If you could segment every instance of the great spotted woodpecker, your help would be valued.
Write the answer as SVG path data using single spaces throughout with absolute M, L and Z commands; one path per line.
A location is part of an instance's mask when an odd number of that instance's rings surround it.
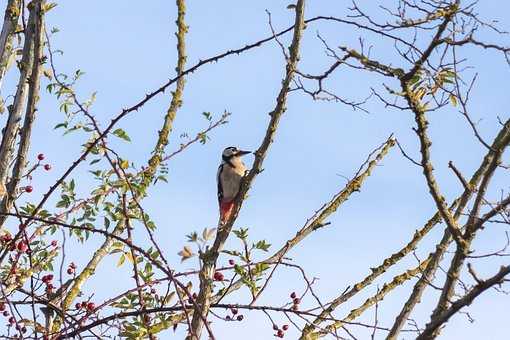
M 242 178 L 246 175 L 247 168 L 240 158 L 244 155 L 251 153 L 250 151 L 244 151 L 234 147 L 226 147 L 222 154 L 222 160 L 217 173 L 218 198 L 220 213 L 220 223 L 223 224 L 229 219 L 233 209 L 235 199 L 239 191 Z

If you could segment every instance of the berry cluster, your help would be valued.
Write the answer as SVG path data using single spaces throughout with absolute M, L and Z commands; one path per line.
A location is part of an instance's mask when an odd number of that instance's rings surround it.
M 236 308 L 231 308 L 230 311 L 232 314 L 233 315 L 228 315 L 226 316 L 226 320 L 230 320 L 229 321 L 233 320 L 242 321 L 244 318 L 245 317 L 241 314 L 238 315 L 238 309 Z
M 40 161 L 44 160 L 45 158 L 44 154 L 40 153 L 39 155 L 38 153 L 37 159 Z M 47 171 L 51 170 L 51 164 L 44 164 L 43 168 Z
M 291 297 L 293 305 L 292 308 L 293 310 L 297 310 L 299 309 L 299 305 L 301 301 L 300 299 L 295 292 L 292 292 L 290 295 L 290 299 Z
M 10 326 L 14 326 L 12 325 L 16 324 L 16 319 L 12 316 L 10 316 L 10 314 L 8 310 L 6 310 L 6 306 L 5 302 L 0 302 L 0 311 L 4 317 L 9 317 L 8 320 L 9 327 Z M 15 328 L 22 333 L 26 333 L 27 332 L 27 328 L 18 322 L 18 323 Z
M 45 155 L 41 153 L 37 155 L 37 159 L 38 161 L 36 165 L 33 170 L 34 170 L 39 166 L 43 166 L 43 169 L 46 171 L 50 171 L 52 168 L 51 164 L 48 163 L 43 165 L 40 163 L 45 159 Z M 23 188 L 23 189 L 26 193 L 30 193 L 34 190 L 33 186 L 29 185 L 28 185 Z M 30 175 L 29 178 L 31 178 Z
M 47 294 L 51 294 L 52 293 L 54 288 L 55 288 L 52 282 L 54 275 L 52 274 L 47 274 L 46 276 L 45 274 L 42 278 L 43 283 L 46 284 L 46 292 Z
M 94 302 L 90 302 L 85 301 L 81 302 L 79 302 L 75 304 L 75 308 L 78 310 L 84 309 L 85 310 L 90 313 L 94 311 L 96 307 Z
M 275 324 L 273 324 L 273 330 L 276 331 L 275 336 L 279 338 L 283 338 L 285 333 L 284 332 L 288 330 L 289 326 L 290 325 L 286 325 L 288 324 L 283 325 L 281 329 Z
M 74 262 L 71 262 L 68 267 L 67 269 L 67 273 L 70 275 L 74 274 L 76 270 L 76 266 Z

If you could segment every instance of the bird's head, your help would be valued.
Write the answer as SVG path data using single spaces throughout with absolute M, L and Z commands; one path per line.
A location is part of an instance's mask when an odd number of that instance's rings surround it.
M 222 154 L 222 160 L 226 162 L 231 160 L 234 158 L 240 157 L 247 154 L 252 153 L 249 151 L 245 151 L 241 150 L 236 147 L 230 146 L 232 147 L 229 147 L 225 148 Z

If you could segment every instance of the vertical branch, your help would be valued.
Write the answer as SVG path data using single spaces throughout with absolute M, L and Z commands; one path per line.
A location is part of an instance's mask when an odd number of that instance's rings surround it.
M 36 115 L 37 110 L 36 106 L 39 99 L 41 69 L 43 54 L 43 42 L 44 26 L 42 5 L 42 1 L 37 1 L 31 4 L 31 9 L 34 13 L 33 28 L 32 27 L 34 36 L 33 41 L 34 50 L 32 70 L 28 84 L 28 95 L 27 104 L 23 126 L 20 132 L 20 140 L 15 164 L 14 165 L 11 178 L 7 186 L 7 191 L 5 196 L 1 203 L 0 208 L 0 212 L 9 212 L 16 197 L 16 190 L 26 166 L 27 155 L 29 150 L 32 128 Z M 5 220 L 6 216 L 0 216 L 0 226 Z
M 17 90 L 15 95 L 13 104 L 9 109 L 9 116 L 4 131 L 2 141 L 0 147 L 0 187 L 4 188 L 7 177 L 10 162 L 12 158 L 12 150 L 18 132 L 24 106 L 26 101 L 28 89 L 28 81 L 32 71 L 33 64 L 34 34 L 36 15 L 34 8 L 39 1 L 31 4 L 30 13 L 26 30 L 21 62 L 19 65 L 20 69 L 20 73 Z
M 0 34 L 0 94 L 3 81 L 3 78 L 8 68 L 9 60 L 12 54 L 12 42 L 13 34 L 16 28 L 20 13 L 20 0 L 8 0 L 4 16 L 4 20 Z M 0 96 L 0 107 L 3 107 L 2 99 Z
M 207 318 L 211 300 L 213 285 L 212 277 L 216 266 L 216 262 L 220 252 L 225 242 L 228 237 L 240 210 L 245 197 L 254 179 L 262 170 L 262 165 L 269 148 L 272 143 L 277 130 L 280 119 L 286 109 L 286 103 L 289 90 L 299 59 L 299 54 L 302 32 L 304 28 L 304 12 L 305 0 L 298 0 L 295 9 L 296 13 L 294 26 L 293 39 L 290 48 L 290 57 L 286 65 L 286 74 L 281 87 L 274 110 L 270 112 L 270 121 L 264 138 L 260 146 L 255 153 L 255 160 L 252 168 L 243 181 L 235 203 L 233 212 L 229 220 L 219 228 L 213 245 L 210 249 L 201 254 L 202 266 L 199 274 L 200 284 L 200 289 L 197 300 L 197 304 L 202 308 L 199 311 L 195 310 L 192 321 L 192 328 L 187 338 L 191 340 L 199 340 L 204 324 L 203 319 Z
M 188 31 L 188 27 L 184 22 L 186 10 L 185 0 L 177 0 L 176 3 L 177 4 L 178 16 L 176 21 L 177 29 L 176 35 L 177 39 L 177 48 L 178 56 L 176 70 L 178 79 L 176 84 L 176 88 L 173 94 L 171 102 L 164 119 L 163 125 L 159 133 L 158 139 L 153 151 L 153 155 L 148 162 L 148 169 L 143 173 L 145 188 L 149 186 L 154 177 L 158 167 L 162 160 L 165 147 L 168 143 L 168 139 L 173 127 L 173 122 L 176 116 L 176 112 L 182 105 L 182 98 L 185 82 L 185 77 L 182 76 L 187 58 L 185 48 L 185 35 Z
M 168 137 L 171 131 L 173 122 L 175 118 L 177 110 L 182 104 L 182 93 L 184 88 L 185 80 L 182 76 L 186 60 L 185 51 L 185 35 L 188 29 L 184 22 L 185 10 L 185 0 L 177 0 L 178 15 L 177 22 L 177 41 L 178 57 L 177 68 L 178 78 L 175 92 L 173 92 L 172 100 L 165 116 L 164 122 L 154 149 L 154 154 L 149 161 L 149 168 L 144 174 L 144 182 L 139 191 L 144 193 L 151 183 L 161 161 L 161 155 L 168 141 Z M 113 238 L 107 238 L 101 246 L 94 254 L 84 269 L 77 277 L 63 302 L 63 310 L 67 309 L 78 295 L 80 291 L 81 287 L 92 274 L 99 263 L 108 253 L 113 242 Z M 117 236 L 123 233 L 124 225 L 117 225 L 112 232 L 113 235 Z
M 143 289 L 141 288 L 141 284 L 138 266 L 138 260 L 136 252 L 131 246 L 129 251 L 130 251 L 133 267 L 133 276 L 137 288 L 137 292 L 138 296 L 140 309 L 142 312 L 146 309 L 145 302 L 143 294 Z M 127 231 L 128 236 L 128 240 L 130 243 L 133 242 L 132 233 L 133 228 L 131 224 L 127 203 L 127 195 L 124 193 L 122 196 L 122 209 L 125 220 L 125 227 Z M 150 316 L 142 313 L 141 317 L 144 325 L 147 330 L 147 334 L 150 340 L 154 340 L 155 338 L 153 334 L 151 334 L 150 327 Z
M 419 72 L 422 66 L 428 59 L 436 47 L 442 42 L 441 38 L 451 20 L 458 9 L 459 4 L 459 0 L 455 2 L 444 15 L 444 19 L 438 28 L 433 38 L 419 60 L 416 61 L 412 69 L 401 78 L 401 85 L 405 99 L 407 100 L 409 106 L 415 115 L 415 120 L 417 124 L 415 131 L 419 138 L 420 143 L 421 163 L 428 187 L 431 195 L 435 202 L 442 219 L 443 219 L 456 242 L 462 247 L 465 245 L 460 229 L 457 222 L 453 217 L 450 212 L 433 173 L 433 167 L 430 157 L 430 150 L 431 142 L 427 135 L 428 123 L 425 114 L 426 108 L 421 102 L 421 96 L 413 92 L 409 81 Z

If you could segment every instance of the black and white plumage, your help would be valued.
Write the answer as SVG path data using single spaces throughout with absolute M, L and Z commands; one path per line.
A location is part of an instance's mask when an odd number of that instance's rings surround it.
M 243 178 L 247 169 L 241 158 L 244 155 L 251 153 L 252 152 L 240 150 L 235 147 L 226 147 L 222 154 L 222 160 L 217 173 L 218 199 L 220 210 L 220 222 L 225 223 L 230 216 L 233 207 L 234 201 L 239 191 L 242 178 Z

